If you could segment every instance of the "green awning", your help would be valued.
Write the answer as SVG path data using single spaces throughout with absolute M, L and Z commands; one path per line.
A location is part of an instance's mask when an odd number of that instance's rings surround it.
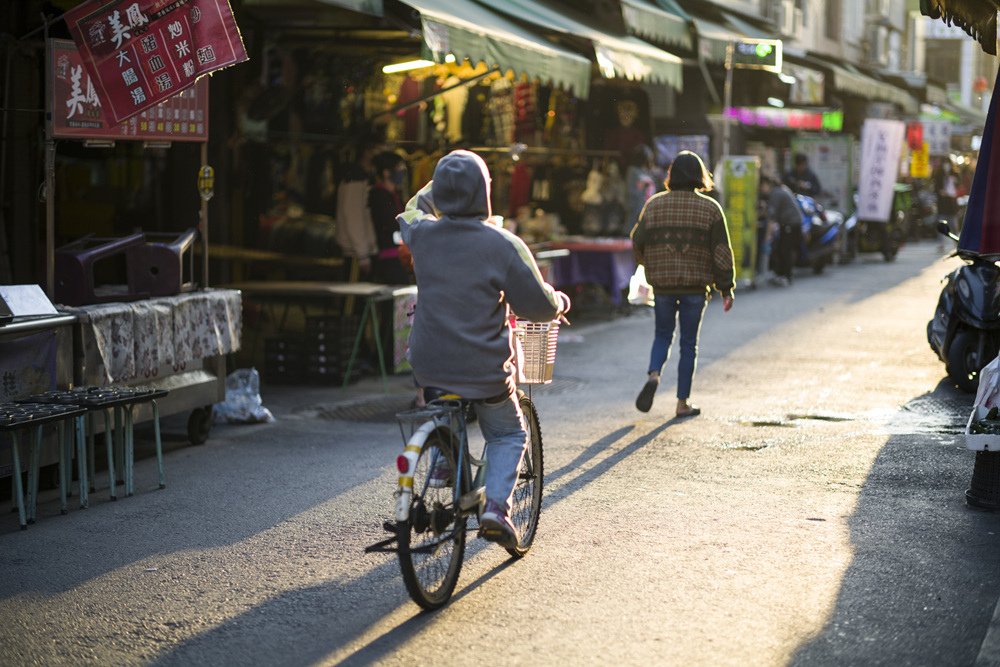
M 325 4 L 337 6 L 363 13 L 374 15 L 380 17 L 384 15 L 383 0 L 320 0 Z
M 730 42 L 745 39 L 765 39 L 770 40 L 781 39 L 774 34 L 758 27 L 749 22 L 729 13 L 723 13 L 723 24 L 699 17 L 693 19 L 699 36 L 701 56 L 707 60 L 714 62 L 725 62 L 727 49 Z
M 457 59 L 467 58 L 472 63 L 482 62 L 491 67 L 497 67 L 559 86 L 572 91 L 579 98 L 588 98 L 591 75 L 591 62 L 584 57 L 549 43 L 472 0 L 402 0 L 420 13 L 424 44 L 429 56 L 436 62 L 445 63 L 451 54 Z
M 621 0 L 622 12 L 626 26 L 630 32 L 640 37 L 645 37 L 656 42 L 679 46 L 687 50 L 693 49 L 692 40 L 687 20 L 681 16 L 656 7 L 643 0 Z
M 985 52 L 993 55 L 997 55 L 997 15 L 1000 5 L 996 0 L 920 0 L 920 7 L 922 14 L 936 19 L 940 18 L 947 23 L 957 25 L 978 41 Z
M 679 57 L 632 36 L 615 36 L 602 31 L 569 15 L 564 9 L 556 10 L 539 0 L 504 0 L 492 8 L 517 20 L 526 22 L 550 31 L 586 39 L 592 43 L 600 72 L 607 78 L 621 78 L 636 80 L 656 81 L 667 84 L 679 91 L 683 88 L 682 61 Z

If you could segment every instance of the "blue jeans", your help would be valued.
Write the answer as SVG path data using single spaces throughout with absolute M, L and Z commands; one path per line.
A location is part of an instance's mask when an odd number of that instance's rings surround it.
M 474 404 L 479 424 L 486 442 L 486 454 L 487 462 L 485 479 L 487 499 L 497 503 L 509 513 L 511 506 L 511 501 L 523 455 L 526 447 L 527 434 L 522 413 L 516 392 L 496 404 L 480 400 Z
M 673 339 L 675 323 L 679 317 L 680 325 L 680 355 L 678 371 L 677 399 L 682 400 L 689 398 L 696 365 L 698 340 L 702 318 L 707 302 L 706 294 L 668 294 L 656 293 L 654 309 L 655 319 L 655 335 L 651 351 L 648 372 L 660 373 L 667 359 Z

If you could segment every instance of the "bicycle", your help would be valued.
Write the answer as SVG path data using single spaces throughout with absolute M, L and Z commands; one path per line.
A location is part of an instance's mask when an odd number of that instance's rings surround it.
M 467 520 L 482 513 L 485 502 L 485 450 L 479 458 L 471 455 L 466 427 L 474 417 L 474 402 L 456 395 L 444 393 L 429 401 L 425 407 L 396 414 L 405 446 L 396 463 L 399 474 L 394 522 L 388 520 L 382 526 L 394 536 L 365 548 L 366 552 L 397 552 L 404 583 L 411 598 L 425 610 L 438 609 L 449 601 L 456 586 L 462 566 L 466 542 Z M 531 385 L 551 383 L 554 365 L 559 321 L 540 323 L 517 320 L 514 329 L 517 351 L 518 385 L 527 385 L 528 391 L 516 390 L 529 439 L 514 489 L 511 517 L 520 537 L 518 545 L 506 549 L 513 558 L 521 558 L 529 551 L 535 537 L 541 510 L 544 468 L 541 431 L 536 410 L 531 398 Z

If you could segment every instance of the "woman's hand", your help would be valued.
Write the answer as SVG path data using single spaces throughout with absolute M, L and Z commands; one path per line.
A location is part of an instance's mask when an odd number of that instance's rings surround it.
M 724 312 L 728 312 L 732 308 L 734 301 L 734 297 L 731 295 L 723 295 L 723 308 Z

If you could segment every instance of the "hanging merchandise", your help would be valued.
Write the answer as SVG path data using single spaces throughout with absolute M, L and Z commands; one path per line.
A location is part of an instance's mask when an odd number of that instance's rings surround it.
M 487 107 L 492 133 L 492 143 L 497 146 L 507 146 L 514 143 L 515 116 L 512 85 L 506 78 L 500 77 L 492 83 Z
M 448 142 L 454 144 L 460 142 L 463 137 L 462 121 L 469 96 L 468 86 L 460 85 L 461 80 L 454 75 L 444 81 L 443 88 L 449 89 L 440 96 L 445 106 L 445 127 L 443 133 Z

